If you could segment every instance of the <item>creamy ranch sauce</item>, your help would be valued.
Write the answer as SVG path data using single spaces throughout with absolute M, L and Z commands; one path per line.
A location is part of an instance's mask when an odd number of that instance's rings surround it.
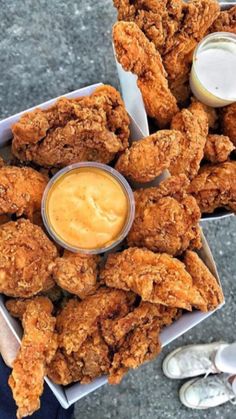
M 49 223 L 54 232 L 65 242 L 70 245 L 80 248 L 87 249 L 94 249 L 106 246 L 112 243 L 121 233 L 125 224 L 128 214 L 128 202 L 126 194 L 119 182 L 111 175 L 100 169 L 92 168 L 80 168 L 67 173 L 58 179 L 52 187 L 48 195 L 46 206 L 46 210 Z
M 234 100 L 236 96 L 236 44 L 222 41 L 200 52 L 195 62 L 197 77 L 198 75 L 199 80 L 208 91 L 217 96 L 223 98 L 230 100 L 230 99 Z

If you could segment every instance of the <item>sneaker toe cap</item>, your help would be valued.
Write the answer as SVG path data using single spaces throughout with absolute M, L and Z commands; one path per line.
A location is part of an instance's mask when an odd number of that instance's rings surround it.
M 177 378 L 181 376 L 181 371 L 178 363 L 176 359 L 173 356 L 168 362 L 165 369 L 167 373 L 170 377 Z

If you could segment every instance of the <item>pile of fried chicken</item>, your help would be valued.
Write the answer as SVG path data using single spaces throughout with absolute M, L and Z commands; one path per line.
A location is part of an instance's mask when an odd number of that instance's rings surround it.
M 236 103 L 217 111 L 190 97 L 188 81 L 193 49 L 205 34 L 217 30 L 228 30 L 235 32 L 235 8 L 221 13 L 215 0 L 192 0 L 186 4 L 181 0 L 114 0 L 120 21 L 114 27 L 113 35 L 117 58 L 126 70 L 134 72 L 138 77 L 138 84 L 143 96 L 148 115 L 156 120 L 156 131 L 140 141 L 130 142 L 129 118 L 119 93 L 112 86 L 100 86 L 90 96 L 73 99 L 61 98 L 51 107 L 45 110 L 37 109 L 22 116 L 12 127 L 12 160 L 7 164 L 0 160 L 0 292 L 6 296 L 6 306 L 11 314 L 23 323 L 23 339 L 9 381 L 18 408 L 17 417 L 21 419 L 39 409 L 45 374 L 56 384 L 68 385 L 74 382 L 87 383 L 102 375 L 107 375 L 109 383 L 118 384 L 127 371 L 153 359 L 161 350 L 160 331 L 178 318 L 184 310 L 212 311 L 223 302 L 223 294 L 219 284 L 201 257 L 202 239 L 199 223 L 202 213 L 210 213 L 222 207 L 236 212 L 236 163 L 233 158 L 236 141 Z M 110 164 L 131 181 L 144 184 L 153 180 L 165 170 L 169 170 L 170 176 L 157 186 L 141 188 L 134 191 L 136 211 L 132 227 L 120 250 L 105 257 L 72 253 L 62 249 L 48 237 L 43 225 L 40 212 L 42 196 L 51 175 L 67 165 L 82 161 L 94 161 Z
M 189 77 L 194 49 L 198 43 L 205 35 L 217 31 L 231 32 L 236 34 L 236 6 L 221 12 L 218 0 L 191 0 L 187 3 L 181 0 L 113 0 L 118 12 L 118 20 L 113 29 L 113 40 L 117 59 L 124 69 L 137 75 L 137 84 L 142 94 L 147 114 L 159 129 L 150 136 L 134 144 L 122 154 L 116 165 L 117 170 L 129 179 L 141 183 L 149 182 L 159 175 L 166 168 L 172 175 L 185 174 L 190 180 L 189 192 L 196 198 L 202 213 L 213 213 L 218 207 L 236 212 L 236 164 L 234 160 L 234 152 L 236 144 L 236 102 L 217 111 L 191 98 L 189 83 Z

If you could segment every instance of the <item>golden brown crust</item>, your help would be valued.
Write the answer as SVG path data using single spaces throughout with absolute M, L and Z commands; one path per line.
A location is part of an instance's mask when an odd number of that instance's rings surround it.
M 222 118 L 222 124 L 223 134 L 229 137 L 232 143 L 236 146 L 236 103 L 234 103 L 230 105 L 224 108 L 223 107 Z
M 193 283 L 205 301 L 203 305 L 199 307 L 202 311 L 208 311 L 213 310 L 222 303 L 224 299 L 222 291 L 216 279 L 212 274 L 207 267 L 195 252 L 187 251 L 185 255 L 183 260 L 187 270 L 193 279 Z
M 214 165 L 208 165 L 204 166 L 200 169 L 199 173 L 192 181 L 189 188 L 189 192 L 194 196 L 197 201 L 202 213 L 212 213 L 217 208 L 223 207 L 236 213 L 236 162 L 232 161 Z
M 193 285 L 191 276 L 186 271 L 183 263 L 169 255 L 164 253 L 154 253 L 146 249 L 130 248 L 122 252 L 109 255 L 104 268 L 101 273 L 101 277 L 107 286 L 119 288 L 127 291 L 131 290 L 141 296 L 144 301 L 165 305 L 170 307 L 183 308 L 187 310 L 191 310 L 193 306 L 198 307 L 203 304 L 203 300 L 199 292 Z
M 17 217 L 24 215 L 32 220 L 35 212 L 40 210 L 42 197 L 43 193 L 48 181 L 47 177 L 33 169 L 25 167 L 4 166 L 0 168 L 0 214 L 16 214 Z
M 43 385 L 46 368 L 46 364 L 50 362 L 56 352 L 57 346 L 57 340 L 54 331 L 56 320 L 51 314 L 53 307 L 49 299 L 43 298 L 36 298 L 27 304 L 26 308 L 23 315 L 23 323 L 24 333 L 20 350 L 13 364 L 13 369 L 9 379 L 9 384 L 12 390 L 14 398 L 18 408 L 17 413 L 17 418 L 20 419 L 31 414 L 40 408 L 40 397 L 43 391 Z
M 44 290 L 45 291 L 53 286 L 52 273 L 52 263 L 58 254 L 56 248 L 39 227 L 32 224 L 26 220 L 19 220 L 19 221 L 6 223 L 0 227 L 0 291 L 9 296 L 16 297 L 30 297 Z
M 99 285 L 98 278 L 98 264 L 101 257 L 94 255 L 76 254 L 65 250 L 62 258 L 56 258 L 55 266 L 53 270 L 53 276 L 55 281 L 60 287 L 69 292 L 78 296 L 83 299 L 89 295 L 94 293 Z
M 212 26 L 210 27 L 209 32 L 230 32 L 236 34 L 236 6 L 232 6 L 234 7 L 230 7 L 228 10 L 222 11 L 221 11 L 218 17 L 214 22 Z
M 116 153 L 122 151 L 128 146 L 129 130 L 129 118 L 120 95 L 115 89 L 110 86 L 102 86 L 96 90 L 93 94 L 88 97 L 82 97 L 75 99 L 60 98 L 51 108 L 44 110 L 37 109 L 22 116 L 18 122 L 12 126 L 12 131 L 14 136 L 12 146 L 13 153 L 20 159 L 24 161 L 32 161 L 42 166 L 49 167 L 63 167 L 70 164 L 82 161 L 97 161 L 105 163 L 109 163 L 114 157 Z
M 221 163 L 227 161 L 231 153 L 235 148 L 233 144 L 227 136 L 215 134 L 207 135 L 207 139 L 204 150 L 204 159 L 205 159 L 212 163 Z
M 160 54 L 156 51 L 155 47 L 146 37 L 136 24 L 132 22 L 119 22 L 113 26 L 113 39 L 115 47 L 117 59 L 126 71 L 130 71 L 138 76 L 137 84 L 141 91 L 147 113 L 150 117 L 154 118 L 160 127 L 165 127 L 171 120 L 173 116 L 178 110 L 176 100 L 169 90 L 165 72 Z
M 201 248 L 200 230 L 198 224 L 201 214 L 195 199 L 186 192 L 189 182 L 183 174 L 179 176 L 173 176 L 164 181 L 157 187 L 137 190 L 134 194 L 136 207 L 135 219 L 128 236 L 128 242 L 129 246 L 133 246 L 146 247 L 154 251 L 165 252 L 174 255 L 180 254 L 188 248 Z
M 120 173 L 134 181 L 142 183 L 151 181 L 161 174 L 163 170 L 168 169 L 172 159 L 174 159 L 178 154 L 180 149 L 179 145 L 181 141 L 182 134 L 180 132 L 172 130 L 160 130 L 154 134 L 133 143 L 131 147 L 124 152 L 120 157 L 115 167 Z

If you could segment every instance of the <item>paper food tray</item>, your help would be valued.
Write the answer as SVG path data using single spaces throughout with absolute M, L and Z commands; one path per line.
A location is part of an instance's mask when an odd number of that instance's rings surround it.
M 116 64 L 121 87 L 123 99 L 127 110 L 141 130 L 145 136 L 149 136 L 149 127 L 147 115 L 145 109 L 144 104 L 141 93 L 137 85 L 137 76 L 129 72 L 124 71 L 122 67 L 116 59 L 115 50 L 113 45 L 113 48 Z M 234 215 L 232 212 L 225 210 L 220 210 L 212 214 L 203 214 L 201 221 L 205 222 L 211 220 L 222 219 Z M 236 0 L 233 2 L 229 2 L 219 1 L 222 10 L 226 10 L 236 5 Z
M 67 409 L 70 406 L 77 401 L 108 382 L 106 377 L 102 377 L 95 380 L 91 384 L 83 385 L 78 383 L 65 387 L 55 384 L 47 378 L 44 378 L 63 408 Z M 189 330 L 212 314 L 214 312 L 202 313 L 198 311 L 193 311 L 195 312 L 185 314 L 171 325 L 163 330 L 161 334 L 162 347 L 166 345 Z M 58 98 L 56 98 L 31 108 L 6 119 L 0 121 L 0 147 L 7 150 L 6 146 L 12 138 L 11 127 L 20 117 L 23 113 L 34 109 L 37 107 L 44 109 L 52 105 Z M 21 341 L 22 333 L 21 327 L 17 320 L 11 317 L 4 304 L 4 296 L 0 294 L 0 310 L 11 330 L 19 342 Z M 202 236 L 203 240 L 203 247 L 199 253 L 201 257 L 207 265 L 215 277 L 220 281 L 213 257 L 204 236 Z M 89 95 L 101 84 L 95 84 L 72 92 L 64 95 L 62 95 L 68 98 L 75 98 L 80 96 Z M 143 138 L 144 134 L 132 117 L 130 126 L 131 132 L 131 141 L 135 141 Z M 169 176 L 167 171 L 154 181 L 155 184 L 159 183 L 162 179 Z

